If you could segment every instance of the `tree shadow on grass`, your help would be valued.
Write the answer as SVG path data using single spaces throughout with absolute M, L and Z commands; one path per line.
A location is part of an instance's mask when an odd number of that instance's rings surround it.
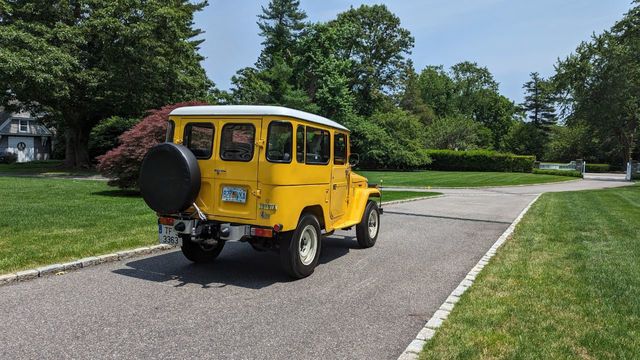
M 220 255 L 212 264 L 194 264 L 188 261 L 179 250 L 126 263 L 127 268 L 115 269 L 114 273 L 143 280 L 157 282 L 171 285 L 175 287 L 181 287 L 193 284 L 203 289 L 221 288 L 229 285 L 253 289 L 260 289 L 278 283 L 293 281 L 281 268 L 279 255 L 275 252 L 258 252 L 254 250 L 247 244 L 236 242 L 228 242 Z M 349 237 L 330 237 L 323 240 L 319 265 L 328 263 L 348 254 L 350 250 L 357 247 L 355 240 Z
M 141 195 L 139 191 L 137 190 L 127 190 L 120 189 L 116 190 L 107 190 L 95 192 L 92 193 L 92 195 L 104 196 L 109 197 L 140 197 Z

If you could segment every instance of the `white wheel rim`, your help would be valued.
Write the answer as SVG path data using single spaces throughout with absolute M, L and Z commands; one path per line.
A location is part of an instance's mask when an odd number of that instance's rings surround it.
M 369 215 L 368 220 L 368 228 L 370 240 L 376 237 L 378 231 L 379 225 L 378 211 L 372 210 Z
M 307 225 L 303 230 L 300 238 L 298 250 L 299 250 L 299 256 L 302 264 L 306 266 L 311 264 L 316 256 L 318 241 L 318 235 L 316 230 L 313 225 Z

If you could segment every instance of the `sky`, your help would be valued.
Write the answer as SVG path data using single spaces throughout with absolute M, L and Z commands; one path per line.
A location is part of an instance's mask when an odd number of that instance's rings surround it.
M 389 0 L 385 1 L 345 0 L 301 0 L 301 8 L 307 13 L 309 21 L 320 22 L 334 19 L 338 13 L 363 4 L 384 4 L 401 19 L 402 26 L 410 31 L 415 39 L 415 45 L 410 56 L 418 72 L 427 65 L 443 65 L 447 67 L 466 60 L 488 67 L 500 85 L 501 93 L 517 102 L 522 102 L 523 95 L 522 85 L 529 79 L 529 74 L 535 71 L 546 77 L 552 75 L 558 58 L 564 58 L 574 50 L 581 41 L 589 39 L 594 32 L 599 33 L 611 27 L 631 6 L 631 0 Z M 229 89 L 231 76 L 240 68 L 254 65 L 261 50 L 261 40 L 256 22 L 262 6 L 266 6 L 269 0 L 210 0 L 207 8 L 195 16 L 196 27 L 205 31 L 200 52 L 205 58 L 203 65 L 208 75 L 220 89 Z

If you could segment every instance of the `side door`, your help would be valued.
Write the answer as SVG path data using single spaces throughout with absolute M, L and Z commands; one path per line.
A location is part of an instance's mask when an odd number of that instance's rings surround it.
M 348 204 L 349 194 L 349 186 L 348 182 L 350 169 L 347 158 L 347 134 L 335 130 L 333 138 L 333 152 L 331 186 L 331 217 L 335 219 L 343 215 Z
M 249 220 L 256 219 L 257 209 L 257 198 L 261 195 L 258 186 L 258 171 L 259 157 L 262 150 L 263 143 L 261 131 L 262 118 L 231 118 L 218 120 L 218 131 L 216 136 L 218 147 L 215 157 L 215 166 L 212 170 L 214 180 L 214 215 L 218 216 Z

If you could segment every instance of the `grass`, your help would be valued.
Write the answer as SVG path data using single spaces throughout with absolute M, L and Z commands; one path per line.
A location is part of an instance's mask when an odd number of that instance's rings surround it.
M 48 264 L 153 244 L 157 242 L 155 213 L 149 210 L 140 197 L 110 188 L 103 182 L 60 179 L 24 178 L 0 177 L 0 274 Z
M 414 198 L 429 197 L 441 195 L 441 193 L 435 192 L 429 192 L 407 191 L 383 191 L 382 197 L 383 203 L 398 200 L 410 199 Z
M 547 175 L 542 175 L 527 173 L 480 172 L 466 172 L 432 171 L 398 172 L 387 171 L 358 171 L 356 172 L 368 178 L 369 182 L 380 184 L 381 179 L 383 186 L 429 187 L 469 187 L 498 186 L 517 185 L 534 184 L 574 180 L 563 176 Z
M 500 359 L 507 358 L 530 359 L 588 359 L 637 358 L 640 351 L 640 231 L 640 186 L 636 185 L 623 188 L 592 191 L 546 194 L 535 204 L 517 228 L 513 238 L 507 242 L 464 295 L 445 323 L 421 353 L 420 359 Z
M 95 170 L 89 169 L 68 169 L 63 166 L 63 162 L 58 160 L 49 160 L 45 161 L 36 161 L 24 163 L 4 164 L 0 164 L 0 175 L 27 175 L 50 176 L 89 176 L 98 174 Z

